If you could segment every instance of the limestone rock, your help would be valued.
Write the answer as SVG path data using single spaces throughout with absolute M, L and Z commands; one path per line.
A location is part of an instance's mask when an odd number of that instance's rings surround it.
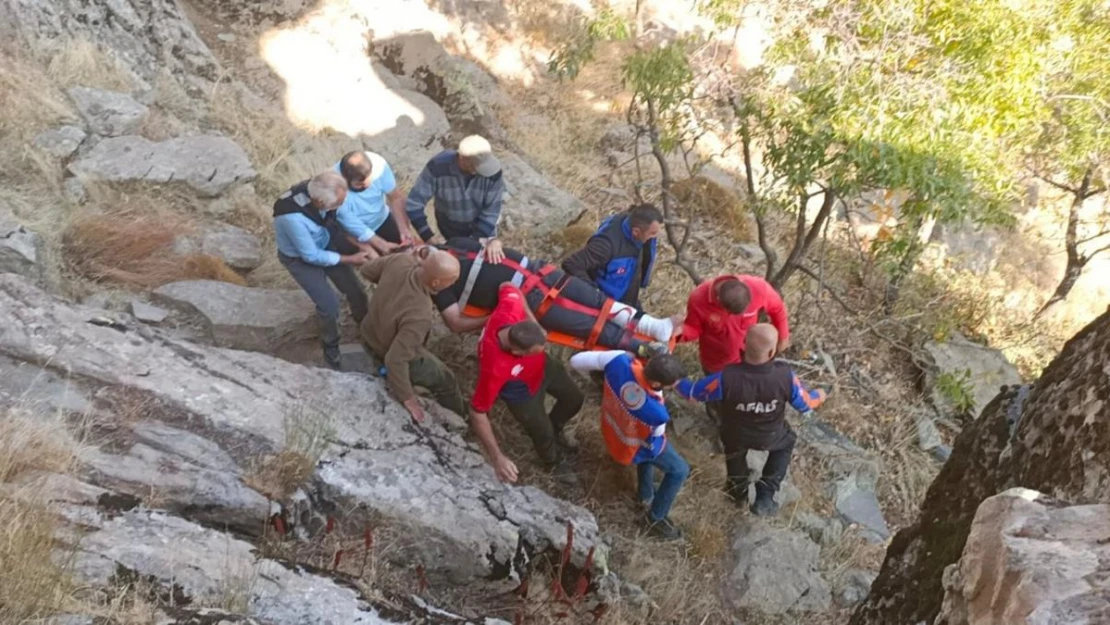
M 957 333 L 945 342 L 926 342 L 924 348 L 931 356 L 937 368 L 936 374 L 927 379 L 926 387 L 934 403 L 943 414 L 955 412 L 955 408 L 951 399 L 938 388 L 937 379 L 946 374 L 952 379 L 966 379 L 974 405 L 971 410 L 971 416 L 977 417 L 990 400 L 998 394 L 1000 387 L 1022 383 L 1016 369 L 999 350 L 973 343 Z
M 1045 498 L 1039 492 L 1015 488 L 985 500 L 978 508 L 960 560 L 946 569 L 944 602 L 936 622 L 951 625 L 1039 625 L 1044 624 L 1095 625 L 1110 621 L 1110 504 L 1071 506 Z
M 0 404 L 8 406 L 22 405 L 26 408 L 46 414 L 53 414 L 62 411 L 78 414 L 86 413 L 92 406 L 85 393 L 76 385 L 64 377 L 31 364 L 19 362 L 0 355 L 0 371 L 4 371 L 0 378 Z
M 287 341 L 314 336 L 316 329 L 316 310 L 310 298 L 301 290 L 279 290 L 245 287 L 219 281 L 198 280 L 171 283 L 158 288 L 151 293 L 156 300 L 189 312 L 199 313 L 216 343 L 222 346 L 259 351 L 271 351 Z
M 58 128 L 45 131 L 35 136 L 32 143 L 47 153 L 60 159 L 66 159 L 74 153 L 85 139 L 87 135 L 85 131 L 75 126 L 67 125 Z
M 984 407 L 978 419 L 967 425 L 957 437 L 950 457 L 927 492 L 917 521 L 901 530 L 891 541 L 882 569 L 867 600 L 860 605 L 852 619 L 852 625 L 934 622 L 944 598 L 942 572 L 962 557 L 977 510 L 986 499 L 1016 486 L 1035 489 L 1057 499 L 1079 505 L 1110 503 L 1110 440 L 1106 435 L 1110 422 L 1106 401 L 1110 387 L 1106 373 L 1110 365 L 1110 313 L 1105 313 L 1072 338 L 1032 387 L 1009 387 Z
M 220 66 L 198 35 L 177 0 L 55 0 L 50 2 L 0 2 L 0 32 L 6 41 L 15 43 L 32 55 L 45 61 L 65 51 L 76 42 L 88 42 L 107 57 L 114 60 L 116 69 L 129 75 L 137 90 L 151 89 L 160 76 L 167 75 L 181 84 L 191 95 L 198 96 L 221 75 Z
M 925 451 L 929 451 L 937 448 L 943 445 L 943 440 L 937 427 L 930 416 L 922 412 L 918 412 L 913 415 L 918 435 L 918 440 L 920 448 Z
M 83 204 L 87 196 L 87 192 L 84 183 L 78 177 L 69 177 L 64 180 L 63 185 L 65 195 L 73 204 Z
M 136 299 L 131 301 L 130 306 L 131 313 L 137 319 L 146 323 L 157 324 L 165 320 L 169 316 L 169 311 Z
M 294 452 L 314 420 L 329 441 L 303 490 L 303 506 L 285 501 L 281 511 L 291 526 L 305 532 L 311 519 L 333 514 L 358 537 L 369 522 L 393 535 L 388 557 L 409 567 L 422 563 L 431 578 L 459 581 L 519 579 L 535 555 L 558 552 L 565 546 L 568 523 L 575 533 L 571 561 L 582 567 L 589 549 L 596 546 L 595 566 L 606 572 L 609 553 L 592 514 L 578 506 L 553 498 L 533 487 L 501 484 L 477 447 L 444 424 L 450 416 L 430 401 L 425 407 L 430 419 L 418 428 L 378 379 L 293 364 L 266 355 L 192 344 L 126 318 L 108 325 L 96 320 L 104 313 L 63 302 L 17 276 L 0 275 L 0 314 L 8 321 L 0 326 L 0 354 L 21 362 L 40 363 L 51 371 L 64 371 L 84 387 L 101 388 L 97 399 L 107 413 L 131 415 L 116 421 L 113 436 L 89 457 L 98 464 L 93 474 L 126 494 L 146 498 L 152 491 L 111 466 L 113 462 L 153 468 L 167 461 L 184 475 L 156 476 L 157 483 L 167 485 L 158 504 L 189 518 L 211 521 L 221 505 L 229 505 L 227 516 L 245 520 L 263 512 L 248 492 L 231 497 L 245 470 L 291 444 Z M 130 547 L 123 537 L 150 530 L 150 524 L 120 520 L 117 534 L 100 541 L 128 561 L 141 546 Z M 209 506 L 191 506 L 195 494 L 186 487 L 192 480 Z M 181 550 L 193 553 L 193 543 L 185 532 Z M 223 538 L 216 536 L 220 554 L 224 552 Z M 220 504 L 239 500 L 248 505 Z
M 340 344 L 340 354 L 341 370 L 346 371 L 352 371 L 362 373 L 369 375 L 378 375 L 378 369 L 374 364 L 374 362 L 361 343 Z
M 828 546 L 836 544 L 841 540 L 844 529 L 843 524 L 837 519 L 827 519 L 811 512 L 805 511 L 799 511 L 794 515 L 794 519 L 798 526 L 808 534 L 812 540 L 823 546 Z
M 831 601 L 829 585 L 816 570 L 820 548 L 802 533 L 782 529 L 763 522 L 745 523 L 738 529 L 731 549 L 734 565 L 725 582 L 725 597 L 736 609 L 750 609 L 771 614 L 823 611 L 829 608 Z
M 144 105 L 134 100 L 130 95 L 106 90 L 77 86 L 66 91 L 85 120 L 90 131 L 101 136 L 112 137 L 134 134 L 138 132 L 149 113 L 149 109 Z
M 555 228 L 562 228 L 572 219 L 581 213 L 585 206 L 575 198 L 552 183 L 550 179 L 538 172 L 516 154 L 499 152 L 506 188 L 503 211 L 512 217 L 515 230 L 541 234 Z
M 836 595 L 841 605 L 855 605 L 866 599 L 877 574 L 871 571 L 860 569 L 849 569 L 841 574 L 836 581 Z
M 856 477 L 849 477 L 838 480 L 835 484 L 834 503 L 837 511 L 846 523 L 857 525 L 863 530 L 862 534 L 864 538 L 871 542 L 877 543 L 882 542 L 889 537 L 890 533 L 873 487 L 863 483 Z
M 122 136 L 105 139 L 75 162 L 69 165 L 69 170 L 76 175 L 112 182 L 140 182 L 159 183 L 182 182 L 204 197 L 216 197 L 235 185 L 252 181 L 257 175 L 243 149 L 227 137 L 206 135 L 180 137 L 157 143 L 138 136 Z
M 228 266 L 241 271 L 250 271 L 257 268 L 263 263 L 262 248 L 260 240 L 257 236 L 243 229 L 227 224 L 218 224 L 204 229 L 199 234 L 179 236 L 174 242 L 174 252 L 185 255 L 199 253 L 221 258 Z
M 333 581 L 268 559 L 256 557 L 253 545 L 176 517 L 153 511 L 133 510 L 107 521 L 81 538 L 73 568 L 78 578 L 95 585 L 108 586 L 121 570 L 142 579 L 151 578 L 174 590 L 176 594 L 197 603 L 219 603 L 228 592 L 243 593 L 250 601 L 245 605 L 251 616 L 268 623 L 325 625 L 332 623 L 382 625 L 389 623 L 352 589 L 340 586 Z
M 39 251 L 41 247 L 41 236 L 23 226 L 9 209 L 0 203 L 0 273 L 14 273 L 34 278 L 39 276 L 41 269 L 37 264 Z

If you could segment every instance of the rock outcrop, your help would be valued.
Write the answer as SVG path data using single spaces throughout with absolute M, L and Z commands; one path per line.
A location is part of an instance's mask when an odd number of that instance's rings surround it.
M 947 376 L 950 384 L 969 393 L 971 416 L 977 417 L 985 407 L 998 393 L 1000 388 L 1021 383 L 1021 379 L 1015 366 L 998 350 L 972 342 L 955 332 L 946 342 L 928 342 L 923 346 L 937 368 L 936 372 L 931 372 L 926 382 L 926 390 L 936 408 L 943 414 L 952 414 L 958 411 L 951 397 L 940 388 L 940 376 Z
M 57 0 L 49 2 L 0 2 L 0 32 L 6 41 L 22 44 L 23 49 L 47 61 L 78 41 L 86 41 L 116 60 L 119 69 L 130 74 L 136 88 L 145 91 L 151 89 L 161 75 L 170 75 L 192 94 L 199 95 L 220 77 L 220 67 L 176 0 L 116 0 L 93 2 L 86 0 Z
M 852 625 L 932 622 L 940 610 L 945 591 L 941 581 L 946 567 L 958 561 L 964 551 L 976 512 L 984 500 L 1016 486 L 1036 490 L 1056 499 L 1082 505 L 1110 502 L 1110 383 L 1110 313 L 1104 314 L 1071 339 L 1033 387 L 1011 386 L 985 407 L 978 419 L 958 436 L 951 456 L 927 492 L 918 520 L 893 537 L 883 566 L 868 598 L 853 616 Z
M 14 214 L 2 204 L 0 204 L 0 273 L 14 273 L 34 278 L 40 274 L 41 269 L 38 264 L 39 252 L 42 244 L 41 237 L 21 224 Z
M 68 167 L 73 174 L 107 182 L 138 182 L 161 183 L 179 182 L 185 184 L 204 197 L 215 197 L 221 195 L 234 185 L 250 183 L 257 175 L 243 149 L 232 140 L 221 136 L 193 136 L 176 138 L 156 143 L 139 136 L 129 135 L 104 139 Z
M 70 88 L 67 92 L 78 111 L 85 120 L 89 130 L 94 133 L 106 137 L 115 137 L 138 133 L 149 112 L 148 107 L 134 100 L 130 95 L 106 90 L 79 86 Z
M 262 247 L 259 237 L 238 227 L 227 224 L 217 224 L 205 228 L 197 234 L 180 236 L 174 242 L 174 252 L 183 255 L 199 253 L 221 258 L 230 268 L 242 271 L 251 271 L 263 264 Z
M 230 525 L 244 535 L 258 535 L 275 514 L 292 534 L 308 537 L 323 529 L 325 515 L 338 519 L 338 530 L 360 536 L 368 525 L 391 534 L 389 557 L 409 566 L 421 563 L 430 577 L 459 583 L 517 578 L 536 554 L 564 549 L 569 525 L 573 530 L 572 562 L 582 567 L 592 547 L 596 565 L 605 570 L 608 552 L 593 516 L 582 508 L 555 499 L 530 486 L 516 487 L 499 483 L 476 446 L 460 437 L 465 423 L 436 406 L 428 405 L 429 422 L 419 426 L 388 396 L 381 382 L 363 375 L 305 367 L 260 354 L 190 344 L 119 314 L 68 304 L 40 290 L 22 277 L 0 274 L 0 356 L 42 367 L 48 376 L 65 377 L 68 389 L 80 397 L 65 399 L 93 405 L 93 422 L 110 424 L 96 439 L 98 446 L 81 456 L 91 483 L 219 531 Z M 288 499 L 259 485 L 275 459 L 308 458 L 307 481 Z M 131 521 L 145 525 L 151 517 L 145 513 L 113 526 L 123 532 Z
M 942 609 L 935 622 L 939 625 L 1094 625 L 1110 622 L 1110 504 L 1071 506 L 1026 489 L 1015 488 L 985 500 L 977 511 L 960 561 L 945 569 L 944 582 L 946 592 Z
M 272 352 L 285 343 L 314 336 L 317 332 L 317 317 L 314 305 L 302 290 L 279 290 L 245 287 L 214 280 L 196 280 L 170 283 L 151 292 L 156 301 L 183 311 L 199 315 L 203 326 L 218 345 L 238 349 Z
M 760 520 L 754 520 L 738 528 L 732 547 L 732 554 L 735 564 L 725 581 L 724 594 L 729 602 L 737 609 L 751 609 L 770 614 L 821 611 L 829 608 L 831 597 L 829 585 L 816 570 L 820 548 L 803 533 L 778 528 Z
M 65 159 L 73 155 L 87 136 L 86 132 L 80 128 L 70 125 L 65 125 L 58 128 L 47 130 L 35 136 L 33 140 L 34 145 L 48 154 L 60 159 Z

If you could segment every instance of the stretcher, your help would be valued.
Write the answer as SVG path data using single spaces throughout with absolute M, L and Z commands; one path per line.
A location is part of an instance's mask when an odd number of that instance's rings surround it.
M 540 289 L 545 297 L 533 312 L 542 325 L 543 318 L 553 305 L 593 316 L 595 321 L 588 335 L 584 338 L 556 331 L 547 331 L 547 341 L 581 351 L 613 349 L 612 347 L 598 346 L 597 343 L 606 322 L 614 322 L 612 311 L 615 300 L 607 297 L 600 308 L 595 308 L 570 299 L 561 295 L 563 288 L 572 277 L 564 275 L 553 287 L 545 283 L 544 279 L 557 269 L 554 265 L 547 264 L 534 271 L 528 269 L 507 258 L 500 262 L 527 277 L 519 289 L 526 295 L 535 289 Z M 473 286 L 473 280 L 469 280 L 462 302 L 462 314 L 472 317 L 488 316 L 492 311 L 467 303 L 470 290 Z M 637 332 L 634 320 L 625 326 L 625 330 L 635 339 L 644 343 L 659 342 L 653 337 Z M 480 262 L 481 254 L 469 253 L 465 255 L 476 263 Z M 668 344 L 668 351 L 673 351 L 677 337 L 672 336 Z

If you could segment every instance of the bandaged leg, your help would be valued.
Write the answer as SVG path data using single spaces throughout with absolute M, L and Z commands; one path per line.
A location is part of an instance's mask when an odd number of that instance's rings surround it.
M 644 313 L 634 326 L 637 332 L 651 337 L 658 341 L 663 342 L 669 341 L 674 330 L 672 318 L 656 318 Z M 638 310 L 632 306 L 618 302 L 612 304 L 611 313 L 613 321 L 621 325 L 627 326 L 633 319 Z

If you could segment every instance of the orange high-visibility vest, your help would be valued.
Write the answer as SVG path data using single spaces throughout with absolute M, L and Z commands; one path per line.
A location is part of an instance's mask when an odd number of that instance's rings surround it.
M 651 389 L 643 375 L 643 364 L 638 359 L 632 363 L 632 376 L 623 376 L 615 382 L 620 386 L 615 389 L 608 373 L 606 375 L 601 408 L 601 430 L 607 447 L 613 459 L 624 465 L 630 465 L 641 448 L 650 447 L 648 440 L 656 433 L 656 429 L 636 417 L 636 413 L 646 407 L 650 400 L 661 401 L 662 395 Z

